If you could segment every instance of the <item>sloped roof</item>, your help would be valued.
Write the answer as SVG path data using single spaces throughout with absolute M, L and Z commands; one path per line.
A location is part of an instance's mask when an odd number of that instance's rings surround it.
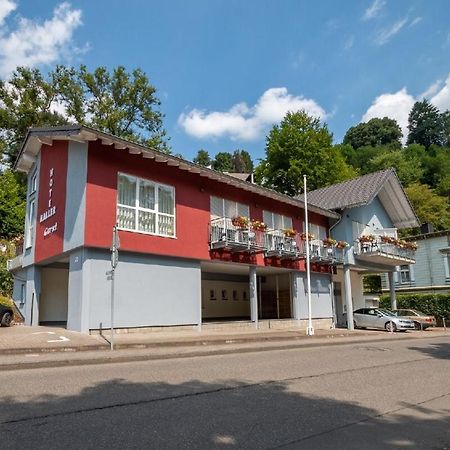
M 397 228 L 418 227 L 420 223 L 393 168 L 362 176 L 357 178 L 312 191 L 308 193 L 308 202 L 316 206 L 332 210 L 340 210 L 362 206 L 370 204 L 377 195 L 387 213 Z
M 380 190 L 387 179 L 394 173 L 394 169 L 389 169 L 369 174 L 353 179 L 349 180 L 323 188 L 308 192 L 308 202 L 324 208 L 333 210 L 337 209 L 350 208 L 364 205 L 370 203 Z
M 99 140 L 104 144 L 121 151 L 126 151 L 131 154 L 147 159 L 152 159 L 159 163 L 174 167 L 221 183 L 225 186 L 229 185 L 287 204 L 304 209 L 304 203 L 302 198 L 294 198 L 275 191 L 199 165 L 181 158 L 163 153 L 156 150 L 83 125 L 75 124 L 52 127 L 44 127 L 30 128 L 26 136 L 14 165 L 14 169 L 28 174 L 36 160 L 42 144 L 52 145 L 53 140 L 71 140 L 77 142 L 86 142 Z M 318 206 L 311 205 L 309 209 L 321 215 L 335 219 L 340 217 L 338 213 Z

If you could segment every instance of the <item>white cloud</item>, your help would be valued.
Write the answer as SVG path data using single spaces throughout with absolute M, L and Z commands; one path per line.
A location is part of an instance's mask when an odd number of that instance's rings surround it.
M 372 4 L 366 9 L 362 18 L 364 20 L 370 20 L 376 18 L 379 14 L 381 10 L 387 2 L 383 0 L 374 0 Z
M 422 17 L 418 16 L 419 17 L 414 18 L 409 25 L 410 27 L 414 26 L 420 22 L 422 21 Z
M 355 41 L 355 37 L 352 35 L 345 41 L 344 46 L 344 50 L 348 51 L 349 50 L 353 47 Z
M 17 4 L 10 0 L 0 0 L 0 27 L 2 26 L 6 17 L 13 11 L 17 8 Z
M 388 117 L 396 120 L 402 130 L 403 136 L 403 141 L 405 141 L 408 133 L 408 117 L 411 109 L 415 102 L 414 97 L 407 93 L 407 89 L 404 88 L 394 94 L 386 93 L 377 97 L 362 118 L 362 122 L 366 122 L 373 118 L 379 118 Z
M 5 77 L 9 76 L 17 66 L 34 67 L 43 64 L 51 64 L 67 54 L 74 49 L 72 40 L 74 32 L 82 23 L 81 18 L 82 12 L 78 9 L 73 9 L 69 3 L 64 2 L 55 7 L 52 17 L 41 23 L 20 16 L 14 30 L 10 31 L 5 27 L 4 20 L 15 8 L 16 4 L 8 0 L 0 0 L 0 76 Z
M 431 97 L 430 102 L 442 111 L 450 110 L 450 74 L 444 84 L 439 91 L 438 91 Z
M 189 134 L 198 138 L 216 138 L 228 136 L 233 140 L 255 140 L 261 137 L 269 126 L 282 120 L 288 111 L 305 110 L 308 114 L 321 119 L 326 117 L 325 111 L 315 100 L 289 94 L 285 87 L 280 88 L 271 88 L 264 92 L 253 107 L 248 107 L 247 103 L 239 103 L 231 107 L 228 111 L 220 112 L 210 112 L 194 109 L 186 114 L 181 114 L 177 123 Z
M 429 99 L 433 96 L 441 89 L 442 85 L 442 80 L 439 79 L 434 82 L 423 92 L 417 97 L 420 99 Z
M 408 20 L 408 18 L 404 18 L 394 23 L 391 27 L 380 30 L 375 38 L 375 43 L 380 46 L 386 44 L 393 37 L 398 33 L 400 32 L 403 27 L 407 24 Z

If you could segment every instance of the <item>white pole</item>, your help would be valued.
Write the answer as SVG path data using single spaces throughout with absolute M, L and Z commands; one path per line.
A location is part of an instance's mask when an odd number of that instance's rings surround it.
M 310 260 L 309 237 L 309 225 L 308 220 L 307 197 L 307 186 L 306 175 L 304 175 L 304 197 L 305 219 L 306 247 L 306 264 L 307 280 L 308 302 L 308 326 L 306 332 L 307 335 L 314 335 L 314 330 L 312 322 L 311 291 L 310 268 Z

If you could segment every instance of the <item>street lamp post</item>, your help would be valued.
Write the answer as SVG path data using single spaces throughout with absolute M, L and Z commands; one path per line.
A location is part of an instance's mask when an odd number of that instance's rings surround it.
M 112 242 L 111 253 L 111 266 L 112 268 L 110 272 L 111 280 L 111 328 L 110 347 L 111 351 L 114 350 L 114 300 L 115 274 L 115 270 L 118 264 L 119 254 L 118 250 L 120 246 L 120 241 L 119 239 L 117 226 L 116 224 L 113 228 Z
M 306 245 L 306 263 L 307 281 L 308 303 L 308 326 L 306 332 L 307 335 L 314 335 L 314 328 L 312 322 L 311 299 L 311 291 L 310 268 L 310 259 L 309 236 L 308 209 L 307 204 L 307 178 L 304 174 L 304 199 L 305 221 Z

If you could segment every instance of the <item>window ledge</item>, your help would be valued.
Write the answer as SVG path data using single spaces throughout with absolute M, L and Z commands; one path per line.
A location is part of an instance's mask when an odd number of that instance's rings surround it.
M 166 238 L 173 239 L 177 239 L 177 236 L 175 235 L 172 236 L 168 235 L 153 233 L 136 230 L 133 230 L 119 227 L 117 228 L 119 231 L 123 231 L 127 232 L 140 234 L 148 236 L 152 236 Z

